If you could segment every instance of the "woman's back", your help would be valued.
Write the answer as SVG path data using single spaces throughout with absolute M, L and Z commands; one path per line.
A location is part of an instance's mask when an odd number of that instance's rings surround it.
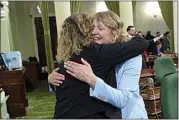
M 58 72 L 65 75 L 65 79 L 62 85 L 56 88 L 56 97 L 57 101 L 56 112 L 58 111 L 58 113 L 55 113 L 56 118 L 78 118 L 104 111 L 104 109 L 107 109 L 112 111 L 115 112 L 115 107 L 107 103 L 105 103 L 89 96 L 89 85 L 85 83 L 80 81 L 66 73 L 65 69 L 61 63 L 60 65 L 60 69 Z M 113 71 L 112 67 L 108 67 L 108 65 L 103 64 L 98 53 L 98 52 L 95 51 L 95 46 L 91 46 L 91 47 L 85 49 L 79 54 L 81 55 L 73 55 L 71 59 L 71 60 L 76 62 L 81 63 L 81 58 L 83 58 L 89 62 L 95 74 L 100 77 L 104 79 L 105 79 L 105 76 L 111 72 L 109 71 Z M 113 77 L 111 73 L 111 78 L 113 78 L 112 82 L 113 81 L 115 81 L 115 73 L 114 75 L 113 73 Z M 110 79 L 108 79 L 108 84 L 111 80 Z M 120 113 L 119 116 L 120 118 Z

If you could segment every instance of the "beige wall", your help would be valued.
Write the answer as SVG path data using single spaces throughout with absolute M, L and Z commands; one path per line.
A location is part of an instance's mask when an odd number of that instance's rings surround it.
M 104 1 L 96 1 L 96 12 L 107 11 L 108 11 L 108 9 Z
M 81 7 L 80 12 L 84 12 L 93 14 L 96 13 L 96 2 L 94 1 L 83 1 L 81 5 Z
M 150 30 L 155 37 L 157 31 L 161 31 L 159 32 L 163 33 L 169 30 L 168 26 L 166 24 L 164 19 L 163 18 L 162 14 L 160 12 L 156 17 L 156 18 L 153 16 L 146 14 L 145 12 L 147 4 L 149 4 L 149 2 L 137 2 L 136 4 L 136 8 L 134 20 L 134 24 L 136 28 L 136 30 L 138 30 L 142 31 L 144 35 L 146 35 L 146 31 Z M 174 2 L 173 5 L 174 5 L 173 8 L 174 12 L 173 10 L 174 24 L 174 43 L 175 51 L 176 53 L 178 48 L 177 37 L 177 21 L 179 20 L 177 20 L 179 13 L 177 11 L 177 2 Z
M 1 48 L 0 52 L 9 52 L 10 50 L 10 43 L 9 39 L 8 30 L 7 21 L 1 21 L 1 45 L 0 43 L 1 47 L 0 48 Z
M 161 13 L 158 15 L 157 15 L 156 19 L 154 16 L 146 14 L 146 12 L 145 12 L 147 4 L 149 4 L 149 2 L 137 2 L 136 5 L 136 11 L 135 11 L 136 13 L 134 19 L 134 24 L 136 28 L 136 30 L 138 30 L 139 32 L 139 30 L 143 32 L 144 35 L 146 35 L 146 33 L 148 30 L 152 32 L 153 35 L 155 35 L 157 31 L 161 31 L 159 32 L 163 33 L 169 30 L 165 22 Z
M 124 2 L 120 1 L 120 18 L 124 23 L 124 30 L 127 34 L 126 28 L 127 30 L 127 26 L 132 25 L 133 25 L 133 17 L 132 6 L 132 2 Z M 104 2 L 103 3 L 101 2 L 96 2 L 96 11 L 106 11 L 107 9 L 107 8 Z
M 132 2 L 120 2 L 120 18 L 124 23 L 124 29 L 127 34 L 126 28 L 127 30 L 127 26 L 132 25 L 133 25 L 133 17 L 132 6 Z

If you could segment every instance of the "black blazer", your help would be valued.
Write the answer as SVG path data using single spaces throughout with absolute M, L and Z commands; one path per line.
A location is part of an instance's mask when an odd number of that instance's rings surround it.
M 153 56 L 154 55 L 157 55 L 157 48 L 156 44 L 153 39 L 151 39 L 146 41 L 150 42 L 149 43 L 149 47 L 147 48 L 147 52 L 151 52 Z
M 62 85 L 56 88 L 56 102 L 54 118 L 79 118 L 100 112 L 104 111 L 106 116 L 110 118 L 121 118 L 120 114 L 116 113 L 116 108 L 110 104 L 107 103 L 96 99 L 92 97 L 90 97 L 89 92 L 89 85 L 76 79 L 68 74 L 67 74 L 63 64 L 60 64 L 60 68 L 58 72 L 65 75 L 65 79 Z M 126 60 L 136 56 L 143 53 L 143 52 L 148 46 L 148 42 L 142 38 L 140 37 L 134 37 L 133 39 L 128 42 L 121 43 L 107 44 L 92 44 L 81 52 L 80 55 L 73 55 L 71 59 L 71 60 L 76 62 L 81 63 L 81 58 L 84 58 L 91 66 L 95 75 L 101 78 L 108 84 L 114 84 L 114 80 L 115 76 L 113 73 L 113 77 L 110 71 L 113 71 L 114 66 L 115 66 Z

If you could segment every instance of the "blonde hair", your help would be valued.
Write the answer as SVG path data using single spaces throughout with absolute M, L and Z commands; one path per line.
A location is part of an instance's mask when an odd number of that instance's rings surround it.
M 92 19 L 91 15 L 84 13 L 77 13 L 73 14 L 67 18 L 65 20 L 62 26 L 62 29 L 60 37 L 58 41 L 57 53 L 56 58 L 58 62 L 64 62 L 68 60 L 74 54 L 78 54 L 82 51 L 84 47 L 88 46 L 92 41 L 91 36 L 91 30 Z
M 97 22 L 101 22 L 107 27 L 110 29 L 111 29 L 112 34 L 115 36 L 113 40 L 113 41 L 118 42 L 125 42 L 131 39 L 132 38 L 126 37 L 128 36 L 124 33 L 123 26 L 124 28 L 124 23 L 122 22 L 117 14 L 111 11 L 106 11 L 102 12 L 99 12 L 95 14 L 94 18 Z

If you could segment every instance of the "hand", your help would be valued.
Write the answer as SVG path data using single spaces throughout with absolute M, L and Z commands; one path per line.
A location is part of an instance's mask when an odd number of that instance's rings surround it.
M 147 62 L 149 62 L 149 58 L 147 56 L 146 61 Z
M 160 40 L 162 38 L 160 37 L 156 37 L 152 40 L 154 40 L 154 42 L 156 42 Z
M 72 76 L 84 82 L 88 83 L 91 87 L 95 87 L 96 81 L 96 77 L 92 70 L 92 69 L 89 63 L 82 58 L 81 60 L 83 64 L 80 64 L 72 61 L 68 61 L 64 63 L 64 67 L 68 70 L 66 72 Z
M 48 82 L 55 86 L 60 86 L 63 82 L 64 79 L 65 81 L 65 76 L 61 74 L 60 74 L 56 72 L 60 69 L 59 68 L 55 68 L 57 69 L 54 69 L 50 75 L 48 77 Z
M 160 52 L 160 56 L 166 56 L 161 52 Z
M 162 35 L 159 36 L 160 39 L 164 37 L 163 33 Z

